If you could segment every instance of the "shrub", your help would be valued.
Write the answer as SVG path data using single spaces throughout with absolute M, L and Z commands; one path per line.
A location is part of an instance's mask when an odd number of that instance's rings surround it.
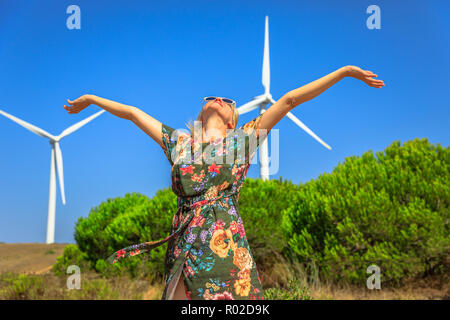
M 123 198 L 119 197 L 114 199 L 108 198 L 106 202 L 101 203 L 98 207 L 91 209 L 87 218 L 81 217 L 78 220 L 75 227 L 75 239 L 81 251 L 86 253 L 89 261 L 93 261 L 103 258 L 117 248 L 112 249 L 111 244 L 111 240 L 107 237 L 111 235 L 105 232 L 107 227 L 117 218 L 123 215 L 127 215 L 134 207 L 140 204 L 148 202 L 148 198 L 145 196 L 137 193 L 127 194 Z
M 56 262 L 52 268 L 53 272 L 57 275 L 65 275 L 67 268 L 71 265 L 76 265 L 83 271 L 90 269 L 91 265 L 87 259 L 88 255 L 80 250 L 78 246 L 74 244 L 68 244 L 64 249 L 63 255 L 58 257 Z
M 239 202 L 239 210 L 243 219 L 249 243 L 260 273 L 267 274 L 270 279 L 265 285 L 283 287 L 296 272 L 292 266 L 297 264 L 314 271 L 311 276 L 305 271 L 300 272 L 303 278 L 316 281 L 315 270 L 319 270 L 321 280 L 365 284 L 367 267 L 372 264 L 380 266 L 382 283 L 396 283 L 407 278 L 447 272 L 450 241 L 448 220 L 449 194 L 449 149 L 432 145 L 425 139 L 416 139 L 401 145 L 396 141 L 383 152 L 377 152 L 375 157 L 371 150 L 360 157 L 348 157 L 334 169 L 331 174 L 326 173 L 303 185 L 295 185 L 288 181 L 278 180 L 267 181 L 248 179 L 242 187 Z M 91 210 L 87 218 L 79 218 L 75 227 L 75 239 L 78 245 L 66 248 L 64 256 L 59 258 L 55 270 L 62 272 L 71 264 L 83 264 L 106 276 L 127 273 L 134 277 L 141 276 L 163 277 L 164 261 L 167 244 L 135 257 L 125 259 L 111 266 L 105 260 L 109 255 L 122 248 L 142 242 L 162 239 L 168 235 L 176 208 L 176 197 L 169 188 L 158 191 L 152 199 L 138 193 L 127 194 L 122 198 L 110 199 Z M 284 265 L 295 271 L 285 270 Z
M 292 207 L 286 210 L 281 226 L 289 239 L 289 248 L 285 253 L 300 262 L 314 261 L 319 267 L 321 276 L 327 279 L 352 283 L 365 283 L 367 277 L 366 270 L 369 265 L 376 264 L 381 268 L 381 280 L 385 283 L 398 283 L 407 278 L 421 276 L 431 273 L 446 272 L 445 258 L 449 253 L 449 239 L 448 210 L 450 197 L 449 192 L 449 148 L 431 145 L 426 139 L 416 139 L 400 146 L 400 142 L 395 142 L 383 152 L 376 152 L 378 159 L 373 156 L 372 151 L 366 152 L 360 157 L 350 157 L 336 167 L 331 174 L 325 173 L 318 178 L 305 184 L 295 196 Z
M 143 276 L 162 277 L 164 272 L 164 261 L 167 244 L 162 245 L 146 253 L 131 258 L 120 260 L 122 262 L 109 266 L 105 259 L 116 251 L 132 244 L 162 239 L 167 236 L 171 226 L 173 215 L 176 211 L 176 197 L 170 189 L 165 189 L 157 192 L 154 198 L 150 199 L 138 193 L 126 194 L 124 198 L 108 199 L 108 201 L 91 210 L 87 218 L 79 218 L 75 228 L 75 238 L 80 250 L 86 254 L 85 259 L 90 262 L 90 267 L 94 268 L 105 276 L 112 275 L 119 275 L 126 272 L 132 276 Z
M 44 288 L 42 284 L 42 279 L 38 276 L 22 274 L 7 273 L 3 275 L 0 279 L 0 297 L 7 300 L 12 300 L 39 299 L 44 292 Z
M 291 205 L 296 193 L 299 191 L 299 186 L 285 180 L 274 180 L 264 181 L 260 179 L 253 179 L 247 178 L 241 190 L 239 200 L 239 208 L 244 224 L 250 248 L 254 259 L 260 272 L 265 273 L 273 268 L 274 265 L 280 262 L 285 262 L 281 253 L 287 249 L 288 238 L 284 234 L 280 226 L 283 211 Z M 269 281 L 265 283 L 271 285 L 275 285 Z M 265 278 L 261 280 L 265 282 Z

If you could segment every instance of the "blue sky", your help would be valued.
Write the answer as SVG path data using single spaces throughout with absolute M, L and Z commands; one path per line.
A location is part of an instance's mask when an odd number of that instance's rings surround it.
M 280 130 L 280 171 L 271 178 L 282 177 L 302 184 L 332 169 L 347 157 L 361 154 L 369 150 L 381 151 L 397 139 L 403 142 L 417 138 L 428 138 L 431 143 L 449 144 L 449 46 L 448 1 L 137 1 L 61 1 L 1 0 L 0 5 L 0 109 L 56 135 L 71 125 L 102 109 L 94 105 L 75 115 L 69 115 L 62 107 L 65 101 L 89 93 L 138 107 L 169 126 L 181 129 L 187 121 L 198 116 L 203 96 L 216 95 L 234 98 L 239 106 L 263 92 L 261 77 L 265 15 L 269 16 L 271 92 L 275 100 L 292 90 L 349 64 L 373 71 L 386 83 L 383 89 L 375 89 L 353 78 L 345 78 L 316 98 L 297 107 L 292 112 L 333 148 L 329 151 L 285 117 L 276 127 Z M 170 186 L 170 166 L 159 146 L 133 123 L 106 113 L 61 141 L 64 163 L 66 206 L 62 205 L 59 189 L 57 194 L 55 242 L 73 242 L 74 225 L 78 217 L 88 215 L 89 210 L 107 199 L 121 196 L 134 191 L 152 197 L 158 189 Z M 46 232 L 50 162 L 50 146 L 47 141 L 0 115 L 0 242 L 44 242 Z M 68 30 L 66 8 L 73 3 L 81 8 L 81 30 Z M 373 3 L 381 8 L 381 30 L 368 30 L 366 8 Z M 240 117 L 240 125 L 256 116 L 255 111 Z M 259 177 L 259 167 L 255 165 L 249 172 L 249 177 Z

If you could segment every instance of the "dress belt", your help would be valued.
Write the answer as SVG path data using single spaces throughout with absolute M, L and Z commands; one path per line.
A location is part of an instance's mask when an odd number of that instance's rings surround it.
M 105 260 L 111 264 L 115 264 L 118 260 L 143 253 L 151 250 L 163 244 L 171 239 L 181 232 L 192 220 L 195 215 L 195 209 L 200 206 L 202 206 L 215 201 L 222 198 L 229 198 L 234 196 L 234 192 L 230 194 L 224 194 L 218 197 L 211 199 L 207 199 L 198 201 L 191 203 L 184 203 L 180 206 L 178 208 L 176 213 L 177 219 L 183 218 L 183 209 L 187 210 L 190 214 L 185 215 L 179 227 L 172 233 L 167 237 L 163 239 L 155 241 L 146 242 L 138 244 L 132 245 L 117 251 Z

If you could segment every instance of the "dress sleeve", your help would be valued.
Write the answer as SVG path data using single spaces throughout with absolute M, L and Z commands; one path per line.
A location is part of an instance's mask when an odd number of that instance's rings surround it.
M 173 154 L 175 158 L 175 153 L 174 151 L 176 148 L 178 138 L 176 135 L 176 130 L 164 124 L 162 124 L 162 134 L 163 150 L 167 158 L 172 166 L 173 166 L 174 163 L 172 159 L 176 159 L 171 157 Z
M 186 156 L 186 148 L 187 144 L 190 140 L 190 135 L 182 131 L 174 129 L 164 124 L 162 124 L 161 132 L 162 136 L 163 150 L 172 167 L 177 161 L 182 160 L 182 158 Z
M 249 164 L 251 160 L 256 153 L 257 149 L 262 142 L 266 139 L 268 134 L 269 134 L 270 130 L 260 130 L 259 125 L 262 117 L 262 113 L 260 115 L 240 127 L 248 137 L 246 140 L 246 144 L 248 144 L 247 155 L 246 159 Z

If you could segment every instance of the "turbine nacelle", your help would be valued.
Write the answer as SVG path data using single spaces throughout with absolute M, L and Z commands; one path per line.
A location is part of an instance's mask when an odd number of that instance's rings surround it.
M 254 97 L 253 99 L 263 98 L 266 100 L 263 102 L 267 102 L 267 103 L 271 102 L 272 99 L 272 95 L 268 92 L 266 93 L 265 93 L 261 95 Z

